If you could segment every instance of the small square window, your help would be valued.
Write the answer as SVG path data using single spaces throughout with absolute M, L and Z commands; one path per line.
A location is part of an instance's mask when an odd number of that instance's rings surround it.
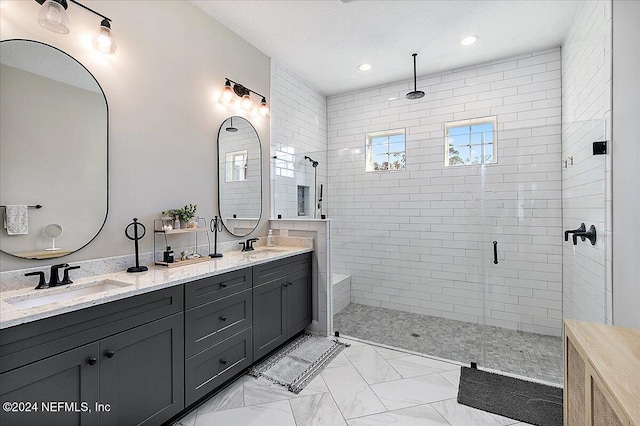
M 248 150 L 242 150 L 242 151 L 230 152 L 226 154 L 226 182 L 245 181 L 247 178 Z
M 366 172 L 379 171 L 404 170 L 406 165 L 405 162 L 406 153 L 405 134 L 405 129 L 400 129 L 366 134 Z
M 496 163 L 496 136 L 497 120 L 495 116 L 489 117 L 445 123 L 445 166 L 489 164 Z

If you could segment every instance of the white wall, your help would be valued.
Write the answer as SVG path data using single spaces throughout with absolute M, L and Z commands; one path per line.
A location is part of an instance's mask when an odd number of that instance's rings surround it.
M 326 105 L 326 98 L 298 77 L 275 62 L 271 64 L 271 94 L 272 104 L 271 155 L 272 159 L 271 168 L 273 198 L 272 217 L 298 218 L 297 193 L 297 185 L 309 187 L 309 209 L 305 218 L 313 218 L 317 187 L 321 184 L 326 185 L 326 172 L 327 168 L 326 153 L 327 136 Z M 276 176 L 275 168 L 278 163 L 273 157 L 279 155 L 281 162 L 287 154 L 283 153 L 288 153 L 292 155 L 294 171 L 293 177 Z M 306 155 L 319 163 L 317 167 L 317 185 L 314 186 L 314 170 L 310 162 L 304 159 Z
M 562 314 L 561 259 L 561 90 L 560 49 L 556 48 L 421 78 L 417 87 L 427 93 L 419 102 L 404 99 L 413 82 L 397 83 L 328 98 L 329 184 L 329 217 L 333 218 L 333 272 L 352 275 L 352 302 L 480 323 L 485 313 L 482 303 L 484 290 L 487 302 L 487 324 L 554 335 L 560 335 Z M 498 123 L 498 164 L 485 166 L 444 167 L 444 123 L 450 121 L 496 115 Z M 365 132 L 407 128 L 407 170 L 387 173 L 364 173 Z M 492 264 L 491 240 L 499 241 L 499 265 Z M 486 289 L 481 285 L 485 271 L 489 280 Z
M 640 37 L 640 2 L 624 1 L 615 0 L 613 4 L 613 152 L 613 225 L 616 234 L 613 243 L 613 321 L 615 325 L 640 328 L 640 261 L 640 190 L 638 190 L 640 157 L 640 86 L 638 78 L 640 74 L 640 52 L 637 41 Z
M 584 2 L 562 46 L 562 100 L 563 112 L 562 133 L 563 159 L 570 159 L 568 167 L 563 169 L 563 229 L 576 229 L 584 222 L 587 229 L 595 224 L 598 237 L 595 246 L 579 240 L 577 247 L 566 241 L 563 246 L 563 310 L 565 318 L 611 323 L 611 280 L 607 276 L 605 256 L 607 243 L 610 244 L 610 214 L 606 210 L 611 194 L 607 187 L 611 182 L 607 156 L 593 156 L 592 151 L 592 142 L 611 139 L 610 115 L 611 111 L 611 4 L 608 0 Z M 609 292 L 605 291 L 605 281 L 608 282 Z
M 73 5 L 68 10 L 72 28 L 69 35 L 54 34 L 40 27 L 36 21 L 39 5 L 34 1 L 9 2 L 9 7 L 1 11 L 0 39 L 23 38 L 45 42 L 63 50 L 77 59 L 91 71 L 103 87 L 109 104 L 110 116 L 109 164 L 110 182 L 109 215 L 104 229 L 90 245 L 79 252 L 61 259 L 67 262 L 133 253 L 133 244 L 123 236 L 123 229 L 136 216 L 151 229 L 153 218 L 159 217 L 162 211 L 192 203 L 198 204 L 198 214 L 209 218 L 217 214 L 217 174 L 216 139 L 219 125 L 230 115 L 244 115 L 256 128 L 265 153 L 269 152 L 269 121 L 218 103 L 215 99 L 227 76 L 260 93 L 270 93 L 270 61 L 267 56 L 187 1 L 89 1 L 85 4 L 112 18 L 112 27 L 117 40 L 118 52 L 114 55 L 105 56 L 90 48 L 90 39 L 99 21 L 94 16 Z M 53 261 L 28 261 L 0 254 L 1 270 L 8 270 L 49 264 Z M 270 199 L 266 195 L 263 199 L 263 221 L 253 235 L 266 235 Z M 149 232 L 141 244 L 141 251 L 152 251 L 153 239 Z M 263 155 L 263 170 L 269 170 L 269 159 Z M 267 171 L 263 175 L 263 187 L 268 187 L 269 177 Z M 222 240 L 236 239 L 223 232 Z M 53 191 L 56 182 L 50 182 Z

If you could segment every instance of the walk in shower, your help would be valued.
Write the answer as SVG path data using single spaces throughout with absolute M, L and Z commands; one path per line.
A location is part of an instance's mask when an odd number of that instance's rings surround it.
M 349 336 L 465 363 L 475 362 L 482 367 L 562 384 L 562 331 L 563 305 L 572 307 L 563 317 L 580 317 L 571 309 L 591 309 L 594 317 L 605 321 L 604 258 L 602 239 L 594 245 L 578 236 L 575 246 L 571 236 L 564 242 L 564 230 L 578 228 L 582 222 L 600 229 L 604 223 L 604 158 L 586 150 L 575 151 L 570 158 L 563 158 L 561 125 L 526 127 L 496 123 L 492 132 L 470 122 L 435 137 L 406 138 L 406 168 L 367 172 L 365 165 L 370 160 L 362 143 L 328 151 L 329 214 L 333 220 L 332 273 L 350 280 L 350 304 L 334 315 L 334 330 Z M 570 132 L 574 146 L 591 146 L 591 142 L 604 140 L 603 120 L 573 123 Z M 597 262 L 588 262 L 591 270 L 580 269 L 586 257 Z

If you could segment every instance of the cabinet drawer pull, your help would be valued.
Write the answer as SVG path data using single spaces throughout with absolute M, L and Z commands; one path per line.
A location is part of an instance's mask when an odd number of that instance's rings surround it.
M 91 365 L 95 365 L 97 362 L 97 358 L 95 357 L 90 357 L 87 361 L 88 364 Z
M 105 352 L 105 356 L 108 358 L 113 358 L 115 354 L 116 353 L 112 350 L 108 350 Z
M 223 359 L 221 359 L 220 362 L 222 365 L 226 365 L 227 361 Z
M 225 288 L 227 287 L 227 283 L 226 282 L 222 282 L 221 284 L 220 282 L 220 286 L 221 288 Z
M 220 320 L 223 321 L 227 321 L 227 317 L 225 316 L 220 316 Z

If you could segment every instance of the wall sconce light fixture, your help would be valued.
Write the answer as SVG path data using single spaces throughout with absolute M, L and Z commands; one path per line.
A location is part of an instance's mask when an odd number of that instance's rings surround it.
M 270 109 L 265 96 L 262 95 L 226 77 L 225 85 L 221 95 L 222 103 L 229 104 L 233 99 L 234 94 L 241 97 L 240 104 L 243 109 L 250 110 L 253 105 L 253 101 L 251 97 L 252 92 L 262 99 L 261 100 L 258 110 L 258 114 L 262 117 L 268 117 L 270 114 Z
M 69 33 L 69 20 L 66 11 L 68 7 L 68 1 L 102 18 L 100 25 L 92 40 L 93 47 L 100 52 L 112 54 L 116 51 L 116 45 L 110 25 L 111 19 L 80 3 L 75 0 L 34 0 L 41 5 L 38 17 L 38 21 L 39 25 L 53 32 L 61 34 L 65 34 Z

